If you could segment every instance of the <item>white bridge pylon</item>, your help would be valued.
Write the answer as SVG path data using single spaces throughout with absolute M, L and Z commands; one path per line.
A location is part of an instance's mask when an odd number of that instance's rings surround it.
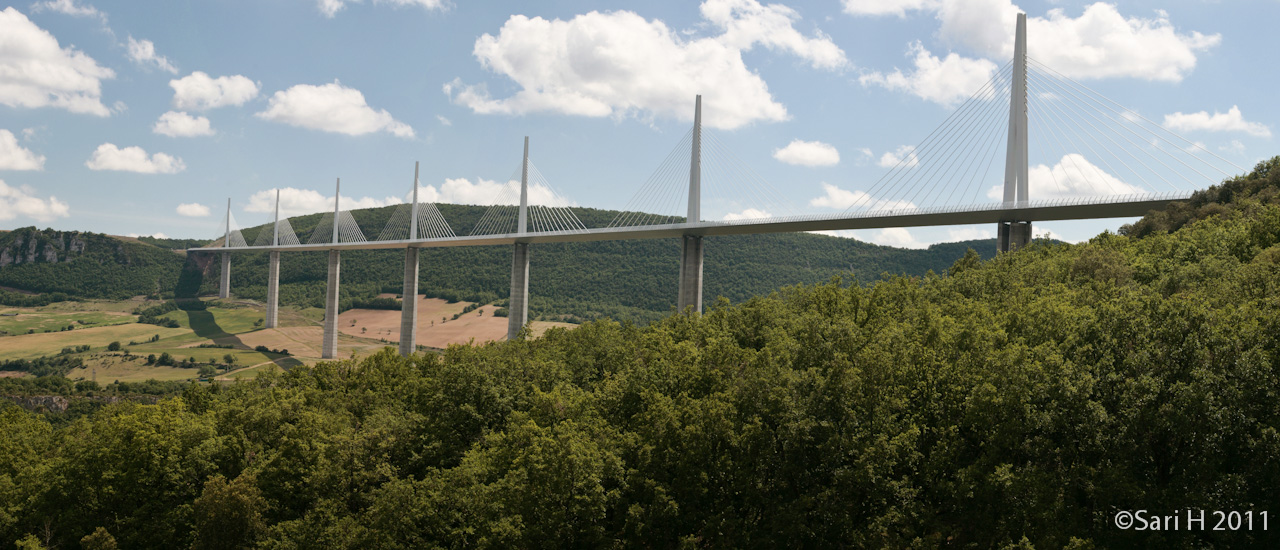
M 1140 216 L 1246 170 L 1036 60 L 1028 46 L 1025 14 L 1018 14 L 1013 57 L 917 145 L 899 150 L 900 160 L 874 183 L 855 193 L 843 212 L 797 215 L 787 198 L 732 154 L 714 132 L 703 132 L 701 95 L 695 98 L 694 125 L 612 221 L 602 227 L 587 227 L 529 159 L 529 140 L 526 136 L 521 163 L 468 234 L 459 236 L 434 203 L 418 203 L 418 167 L 415 163 L 412 202 L 398 205 L 375 241 L 368 241 L 351 213 L 340 209 L 340 179 L 335 190 L 334 212 L 325 214 L 304 244 L 296 235 L 289 219 L 280 219 L 278 190 L 275 223 L 259 230 L 253 245 L 247 244 L 232 216 L 229 198 L 223 238 L 220 296 L 229 296 L 230 251 L 272 251 L 267 327 L 275 326 L 279 251 L 326 251 L 330 252 L 323 357 L 337 357 L 336 321 L 339 250 L 406 249 L 404 297 L 417 296 L 418 249 L 456 246 L 513 245 L 508 339 L 519 338 L 527 321 L 530 244 L 656 238 L 681 239 L 680 279 L 676 294 L 679 311 L 701 312 L 703 236 L 996 223 L 1000 251 L 1012 251 L 1031 242 L 1031 222 Z M 758 204 L 718 220 L 703 219 L 704 190 L 717 188 L 740 206 Z M 403 301 L 401 354 L 415 351 L 416 299 Z

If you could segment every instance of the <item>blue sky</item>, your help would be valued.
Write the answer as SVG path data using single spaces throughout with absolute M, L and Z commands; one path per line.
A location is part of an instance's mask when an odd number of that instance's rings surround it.
M 1276 154 L 1278 75 L 1269 68 L 1280 43 L 1270 24 L 1280 19 L 1280 2 L 1132 1 L 1121 4 L 992 0 L 838 0 L 774 3 L 743 0 L 692 2 L 449 2 L 445 0 L 308 0 L 189 2 L 120 2 L 53 0 L 4 6 L 0 20 L 0 228 L 31 225 L 117 234 L 211 237 L 220 234 L 227 199 L 240 226 L 266 222 L 277 187 L 287 215 L 320 211 L 332 204 L 334 178 L 343 180 L 344 208 L 385 205 L 402 199 L 412 186 L 413 162 L 422 162 L 420 183 L 427 199 L 478 204 L 491 199 L 519 165 L 523 135 L 531 137 L 531 158 L 555 191 L 537 190 L 544 201 L 614 209 L 624 207 L 683 137 L 691 124 L 694 94 L 702 93 L 708 130 L 758 179 L 750 194 L 730 184 L 707 185 L 704 219 L 763 212 L 774 215 L 839 213 L 899 163 L 914 170 L 912 150 L 1011 58 L 1014 13 L 1027 12 L 1030 57 L 1185 137 L 1230 172 Z M 1143 186 L 1069 142 L 1039 141 L 1032 121 L 1032 198 L 1099 194 Z M 854 237 L 899 247 L 994 235 L 993 226 L 860 231 Z M 1039 223 L 1037 232 L 1080 241 L 1125 220 Z M 966 203 L 990 201 L 1004 168 L 1001 160 Z M 872 193 L 869 202 L 899 200 L 891 190 Z M 1058 187 L 1040 193 L 1037 173 Z M 1183 190 L 1206 180 L 1174 182 Z M 782 195 L 789 206 L 767 200 Z

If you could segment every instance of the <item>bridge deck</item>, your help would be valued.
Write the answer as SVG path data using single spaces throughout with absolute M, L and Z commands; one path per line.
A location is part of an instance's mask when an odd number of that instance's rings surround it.
M 520 243 L 541 243 L 664 238 L 675 238 L 684 235 L 712 236 L 810 231 L 936 226 L 993 223 L 1001 221 L 1046 221 L 1127 217 L 1141 216 L 1154 209 L 1162 208 L 1172 202 L 1189 198 L 1191 192 L 1155 196 L 1145 196 L 1137 200 L 1122 197 L 1069 201 L 1043 201 L 1018 205 L 1007 203 L 984 205 L 960 209 L 914 209 L 846 215 L 756 219 L 727 222 L 704 222 L 518 234 L 477 235 L 430 239 L 262 246 L 196 248 L 188 251 L 254 251 L 271 250 L 296 251 L 419 248 L 496 245 Z

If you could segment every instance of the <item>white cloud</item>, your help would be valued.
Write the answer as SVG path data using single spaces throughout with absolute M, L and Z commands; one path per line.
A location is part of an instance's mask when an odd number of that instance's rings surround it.
M 171 174 L 183 171 L 186 167 L 182 160 L 164 153 L 156 153 L 148 158 L 146 151 L 140 147 L 134 146 L 126 147 L 122 149 L 111 143 L 104 143 L 95 150 L 85 165 L 92 170 L 103 170 L 124 171 L 148 174 Z
M 975 227 L 961 227 L 957 228 L 952 228 L 948 229 L 948 242 L 989 239 L 995 236 L 992 230 Z
M 174 90 L 173 104 L 176 109 L 205 110 L 225 106 L 240 106 L 257 96 L 260 88 L 259 84 L 242 75 L 224 76 L 213 78 L 200 70 L 180 79 L 170 80 L 169 84 Z
M 918 41 L 910 45 L 908 53 L 913 57 L 914 69 L 908 74 L 897 68 L 891 73 L 869 72 L 859 76 L 859 82 L 864 86 L 877 85 L 893 91 L 903 91 L 924 99 L 949 107 L 956 105 L 980 89 L 994 74 L 998 68 L 996 64 L 985 59 L 966 58 L 951 51 L 944 59 L 934 56 Z
M 1083 155 L 1073 153 L 1065 155 L 1052 167 L 1042 164 L 1029 167 L 1028 176 L 1028 193 L 1033 201 L 1075 197 L 1093 197 L 1117 194 L 1140 194 L 1145 192 L 1141 188 L 1128 184 L 1088 161 Z M 986 197 L 999 201 L 1003 201 L 1003 184 L 991 187 Z
M 1245 153 L 1246 149 L 1245 145 L 1239 140 L 1231 140 L 1233 141 L 1219 147 L 1219 151 L 1227 152 L 1239 155 L 1243 155 Z
M 1075 244 L 1082 242 L 1086 239 L 1070 239 L 1046 227 L 1033 224 L 1032 232 L 1035 239 L 1050 239 L 1063 242 Z
M 62 49 L 53 35 L 37 26 L 15 8 L 9 7 L 0 12 L 0 57 L 0 104 L 15 107 L 35 108 L 49 106 L 65 109 L 71 112 L 107 116 L 111 113 L 101 102 L 101 80 L 115 77 L 113 70 L 99 66 L 96 61 L 84 53 L 70 48 Z
M 0 179 L 0 220 L 11 220 L 21 216 L 30 218 L 42 222 L 48 222 L 60 217 L 69 217 L 69 206 L 52 195 L 47 199 L 42 199 L 35 196 L 35 190 L 28 186 L 11 187 Z
M 822 207 L 836 209 L 847 209 L 856 205 L 867 210 L 892 210 L 917 208 L 913 203 L 906 201 L 892 201 L 874 198 L 864 191 L 848 191 L 825 182 L 821 184 L 824 190 L 824 195 L 810 200 L 809 205 L 816 207 Z
M 188 217 L 208 217 L 211 213 L 210 208 L 198 203 L 181 203 L 176 208 L 176 212 L 180 215 Z
M 75 0 L 48 0 L 48 1 L 32 3 L 31 8 L 32 12 L 38 13 L 46 10 L 77 17 L 89 17 L 99 19 L 102 23 L 106 24 L 106 15 L 90 5 L 80 5 L 76 4 Z
M 755 219 L 768 218 L 772 215 L 766 211 L 753 208 L 748 208 L 743 211 L 738 213 L 728 213 L 723 216 L 723 221 L 729 221 Z
M 0 129 L 0 170 L 42 170 L 46 158 L 42 155 L 38 155 L 20 146 L 15 135 L 7 129 Z
M 172 137 L 187 137 L 212 135 L 216 132 L 211 128 L 210 120 L 204 116 L 194 117 L 185 112 L 169 111 L 161 115 L 153 127 L 153 132 Z
M 893 168 L 901 165 L 907 168 L 911 168 L 919 165 L 919 159 L 915 151 L 915 146 L 911 145 L 899 146 L 895 151 L 890 151 L 883 154 L 877 162 L 877 166 L 884 168 Z
M 869 238 L 870 242 L 884 246 L 914 249 L 925 249 L 929 245 L 916 239 L 907 228 L 898 227 L 881 229 Z
M 708 0 L 701 9 L 710 26 L 723 34 L 700 38 L 675 31 L 659 20 L 647 20 L 631 11 L 591 12 L 566 20 L 512 15 L 495 36 L 486 33 L 475 42 L 473 54 L 485 68 L 511 79 L 521 90 L 506 98 L 492 98 L 485 85 L 465 85 L 459 78 L 443 86 L 444 92 L 456 103 L 482 114 L 515 114 L 551 112 L 581 116 L 652 119 L 659 116 L 691 121 L 693 96 L 703 94 L 703 122 L 710 127 L 733 129 L 756 121 L 779 121 L 788 119 L 786 108 L 772 97 L 764 80 L 745 65 L 741 53 L 757 44 L 796 55 L 818 68 L 833 69 L 847 65 L 843 52 L 821 32 L 807 38 L 794 29 L 795 12 L 781 5 L 762 6 L 754 0 Z
M 127 37 L 128 42 L 127 44 L 128 54 L 131 60 L 143 65 L 151 64 L 162 70 L 166 71 L 173 74 L 177 74 L 178 70 L 167 57 L 161 56 L 156 53 L 154 44 L 149 40 L 135 40 L 131 35 Z
M 287 187 L 279 189 L 280 215 L 284 217 L 326 212 L 332 212 L 334 207 L 334 198 L 323 194 L 315 190 Z M 343 195 L 340 200 L 340 209 L 345 210 L 382 207 L 402 203 L 398 197 L 388 197 L 381 199 L 366 197 L 355 198 Z M 243 209 L 247 212 L 266 213 L 275 213 L 277 189 L 270 189 L 255 193 L 249 197 L 248 205 Z
M 438 188 L 431 185 L 419 186 L 419 203 L 436 202 L 458 204 L 488 205 L 495 204 L 517 204 L 519 193 L 520 181 L 510 180 L 504 183 L 492 180 L 477 178 L 474 183 L 465 178 L 447 178 Z M 540 184 L 531 183 L 528 188 L 528 204 L 556 207 L 576 206 L 576 203 L 559 196 L 550 188 Z M 406 195 L 405 202 L 411 200 L 411 195 Z
M 773 157 L 782 162 L 789 164 L 815 167 L 820 166 L 832 166 L 839 163 L 839 152 L 831 145 L 817 141 L 804 141 L 795 139 L 786 146 L 773 151 Z
M 806 37 L 792 26 L 801 16 L 793 9 L 781 4 L 762 5 L 757 0 L 706 0 L 700 7 L 701 15 L 708 21 L 724 32 L 716 39 L 728 47 L 747 52 L 757 43 L 771 49 L 790 53 L 808 61 L 815 69 L 839 69 L 849 64 L 845 54 L 829 37 L 819 31 L 812 37 Z
M 842 0 L 844 12 L 853 15 L 881 16 L 892 15 L 904 18 L 907 12 L 928 9 L 934 9 L 940 4 L 940 0 Z
M 254 115 L 264 119 L 300 127 L 356 136 L 381 131 L 385 131 L 401 138 L 413 138 L 414 130 L 405 123 L 396 120 L 385 110 L 376 111 L 368 106 L 362 93 L 356 89 L 343 87 L 336 79 L 334 83 L 317 86 L 301 84 L 276 93 L 270 98 L 267 109 Z
M 1099 78 L 1126 77 L 1174 82 L 1180 81 L 1195 67 L 1197 54 L 1221 43 L 1220 34 L 1205 35 L 1199 32 L 1179 33 L 1164 11 L 1156 11 L 1154 18 L 1126 17 L 1112 4 L 1097 2 L 1085 7 L 1080 17 L 1070 18 L 1063 9 L 1050 9 L 1045 17 L 1029 17 L 1027 24 L 1028 56 L 1072 78 Z M 1024 10 L 1008 0 L 845 0 L 845 12 L 857 15 L 904 15 L 912 10 L 933 13 L 940 22 L 939 36 L 949 43 L 966 47 L 989 58 L 1007 60 L 1012 57 L 1016 14 Z
M 1259 137 L 1271 137 L 1271 130 L 1264 124 L 1244 120 L 1238 106 L 1234 106 L 1226 113 L 1221 113 L 1216 111 L 1211 115 L 1204 111 L 1186 114 L 1178 112 L 1164 116 L 1164 126 L 1170 129 L 1178 131 L 1242 132 Z
M 445 126 L 452 126 L 452 124 L 451 120 L 441 115 L 437 115 L 436 117 L 441 124 Z
M 870 148 L 863 147 L 856 149 L 857 153 L 857 157 L 854 162 L 856 166 L 865 166 L 875 159 L 874 154 Z
M 373 4 L 389 4 L 396 7 L 415 6 L 420 6 L 428 10 L 443 10 L 445 6 L 444 0 L 374 0 Z M 333 18 L 337 12 L 344 8 L 347 3 L 360 3 L 361 0 L 317 0 L 317 6 L 323 15 L 329 18 Z

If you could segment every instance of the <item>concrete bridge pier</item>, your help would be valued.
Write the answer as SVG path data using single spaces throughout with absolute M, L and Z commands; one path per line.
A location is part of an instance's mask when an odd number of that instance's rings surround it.
M 337 329 L 339 309 L 338 301 L 339 295 L 340 250 L 330 250 L 328 261 L 328 274 L 325 304 L 325 313 L 323 333 L 322 358 L 327 359 L 337 359 L 337 345 L 338 333 Z
M 417 304 L 419 269 L 419 248 L 409 247 L 406 251 L 403 289 L 402 296 L 402 315 L 400 331 L 399 350 L 400 355 L 407 357 L 412 355 L 416 350 Z
M 700 313 L 702 309 L 703 263 L 704 263 L 703 242 L 703 236 L 685 235 L 682 240 L 682 249 L 678 296 L 678 312 L 683 313 L 687 308 L 692 307 L 694 312 Z
M 1011 252 L 1025 247 L 1031 242 L 1032 236 L 1032 222 L 1026 221 L 1006 221 L 1000 223 L 998 229 L 998 247 L 1000 252 Z
M 268 281 L 265 323 L 265 328 L 276 328 L 278 324 L 279 286 L 280 258 L 280 252 L 274 250 L 269 253 L 269 276 Z
M 219 292 L 218 297 L 222 299 L 229 298 L 230 280 L 230 271 L 231 257 L 229 252 L 223 252 L 221 255 L 221 264 L 220 275 Z
M 516 243 L 514 247 L 510 294 L 508 302 L 509 317 L 508 340 L 514 340 L 528 321 L 528 288 L 530 257 L 529 252 L 529 243 Z

